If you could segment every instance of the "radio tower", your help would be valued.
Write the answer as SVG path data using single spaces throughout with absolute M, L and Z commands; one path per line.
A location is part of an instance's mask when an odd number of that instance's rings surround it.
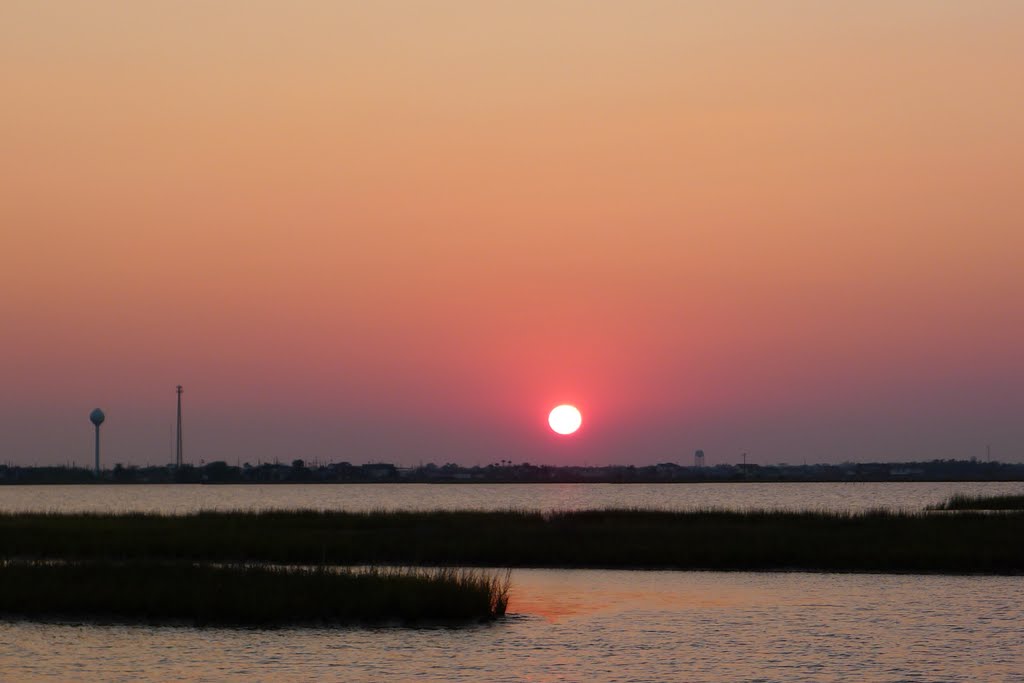
M 176 467 L 181 469 L 183 460 L 182 424 L 181 396 L 183 392 L 183 387 L 179 384 L 176 388 L 177 398 L 177 427 L 176 450 Z

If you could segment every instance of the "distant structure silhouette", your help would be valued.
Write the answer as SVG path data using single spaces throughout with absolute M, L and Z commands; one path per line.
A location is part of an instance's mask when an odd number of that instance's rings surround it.
M 97 408 L 90 413 L 89 418 L 95 428 L 95 464 L 94 471 L 97 478 L 100 473 L 100 425 L 105 421 L 105 414 L 101 409 Z
M 703 450 L 699 449 L 695 451 L 694 458 L 694 468 L 701 468 L 705 466 L 705 455 Z
M 183 391 L 182 385 L 177 385 L 176 389 L 177 399 L 177 416 L 176 449 L 176 458 L 175 463 L 177 468 L 181 468 L 183 463 L 183 446 L 182 423 L 182 411 L 181 398 Z

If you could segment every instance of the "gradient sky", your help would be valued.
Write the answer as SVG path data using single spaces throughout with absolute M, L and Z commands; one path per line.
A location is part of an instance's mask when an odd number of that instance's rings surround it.
M 22 464 L 91 461 L 91 408 L 106 409 L 105 462 L 168 463 L 176 384 L 184 384 L 186 460 L 322 460 L 486 463 L 504 459 L 552 464 L 690 462 L 694 448 L 705 448 L 708 463 L 737 462 L 744 450 L 757 463 L 984 457 L 986 443 L 1001 460 L 1024 461 L 1024 5 L 1008 1 L 732 2 L 533 2 L 57 2 L 4 0 L 0 19 L 0 460 Z M 580 406 L 585 426 L 574 438 L 557 437 L 546 428 L 546 412 L 559 401 Z

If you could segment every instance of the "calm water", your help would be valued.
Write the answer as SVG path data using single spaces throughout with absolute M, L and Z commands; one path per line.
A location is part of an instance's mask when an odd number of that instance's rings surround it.
M 308 681 L 894 681 L 1024 681 L 1024 577 L 978 577 L 533 570 L 514 570 L 511 615 L 497 623 L 456 629 L 355 628 L 259 630 L 0 622 L 0 681 Z M 1024 493 L 1024 483 L 855 483 L 845 484 L 527 485 L 93 486 L 0 487 L 0 510 L 121 511 L 136 510 L 182 513 L 201 509 L 312 508 L 355 510 L 386 509 L 571 509 L 630 506 L 683 509 L 699 507 L 856 510 L 871 508 L 918 509 L 957 493 Z
M 787 681 L 1024 681 L 1024 578 L 855 575 L 516 570 L 511 616 L 493 624 L 455 629 L 373 628 L 260 630 L 58 624 L 0 623 L 0 678 L 6 681 L 307 681 Z
M 184 513 L 204 509 L 307 508 L 362 511 L 380 509 L 510 509 L 557 510 L 614 507 L 640 507 L 666 509 L 721 508 L 819 509 L 853 511 L 879 507 L 918 510 L 957 493 L 978 494 L 1024 493 L 1024 482 L 1000 483 L 811 483 L 629 484 L 523 484 L 499 485 L 477 484 L 443 485 L 419 484 L 286 485 L 257 486 L 253 485 L 206 486 L 196 485 L 0 486 L 0 511 L 151 511 L 169 513 Z

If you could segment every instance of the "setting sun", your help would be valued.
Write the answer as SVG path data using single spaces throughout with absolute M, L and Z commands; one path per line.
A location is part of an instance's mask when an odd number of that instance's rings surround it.
M 575 406 L 564 404 L 556 407 L 550 412 L 548 420 L 550 426 L 553 431 L 559 434 L 564 435 L 572 434 L 580 428 L 582 421 L 582 417 L 580 412 Z

